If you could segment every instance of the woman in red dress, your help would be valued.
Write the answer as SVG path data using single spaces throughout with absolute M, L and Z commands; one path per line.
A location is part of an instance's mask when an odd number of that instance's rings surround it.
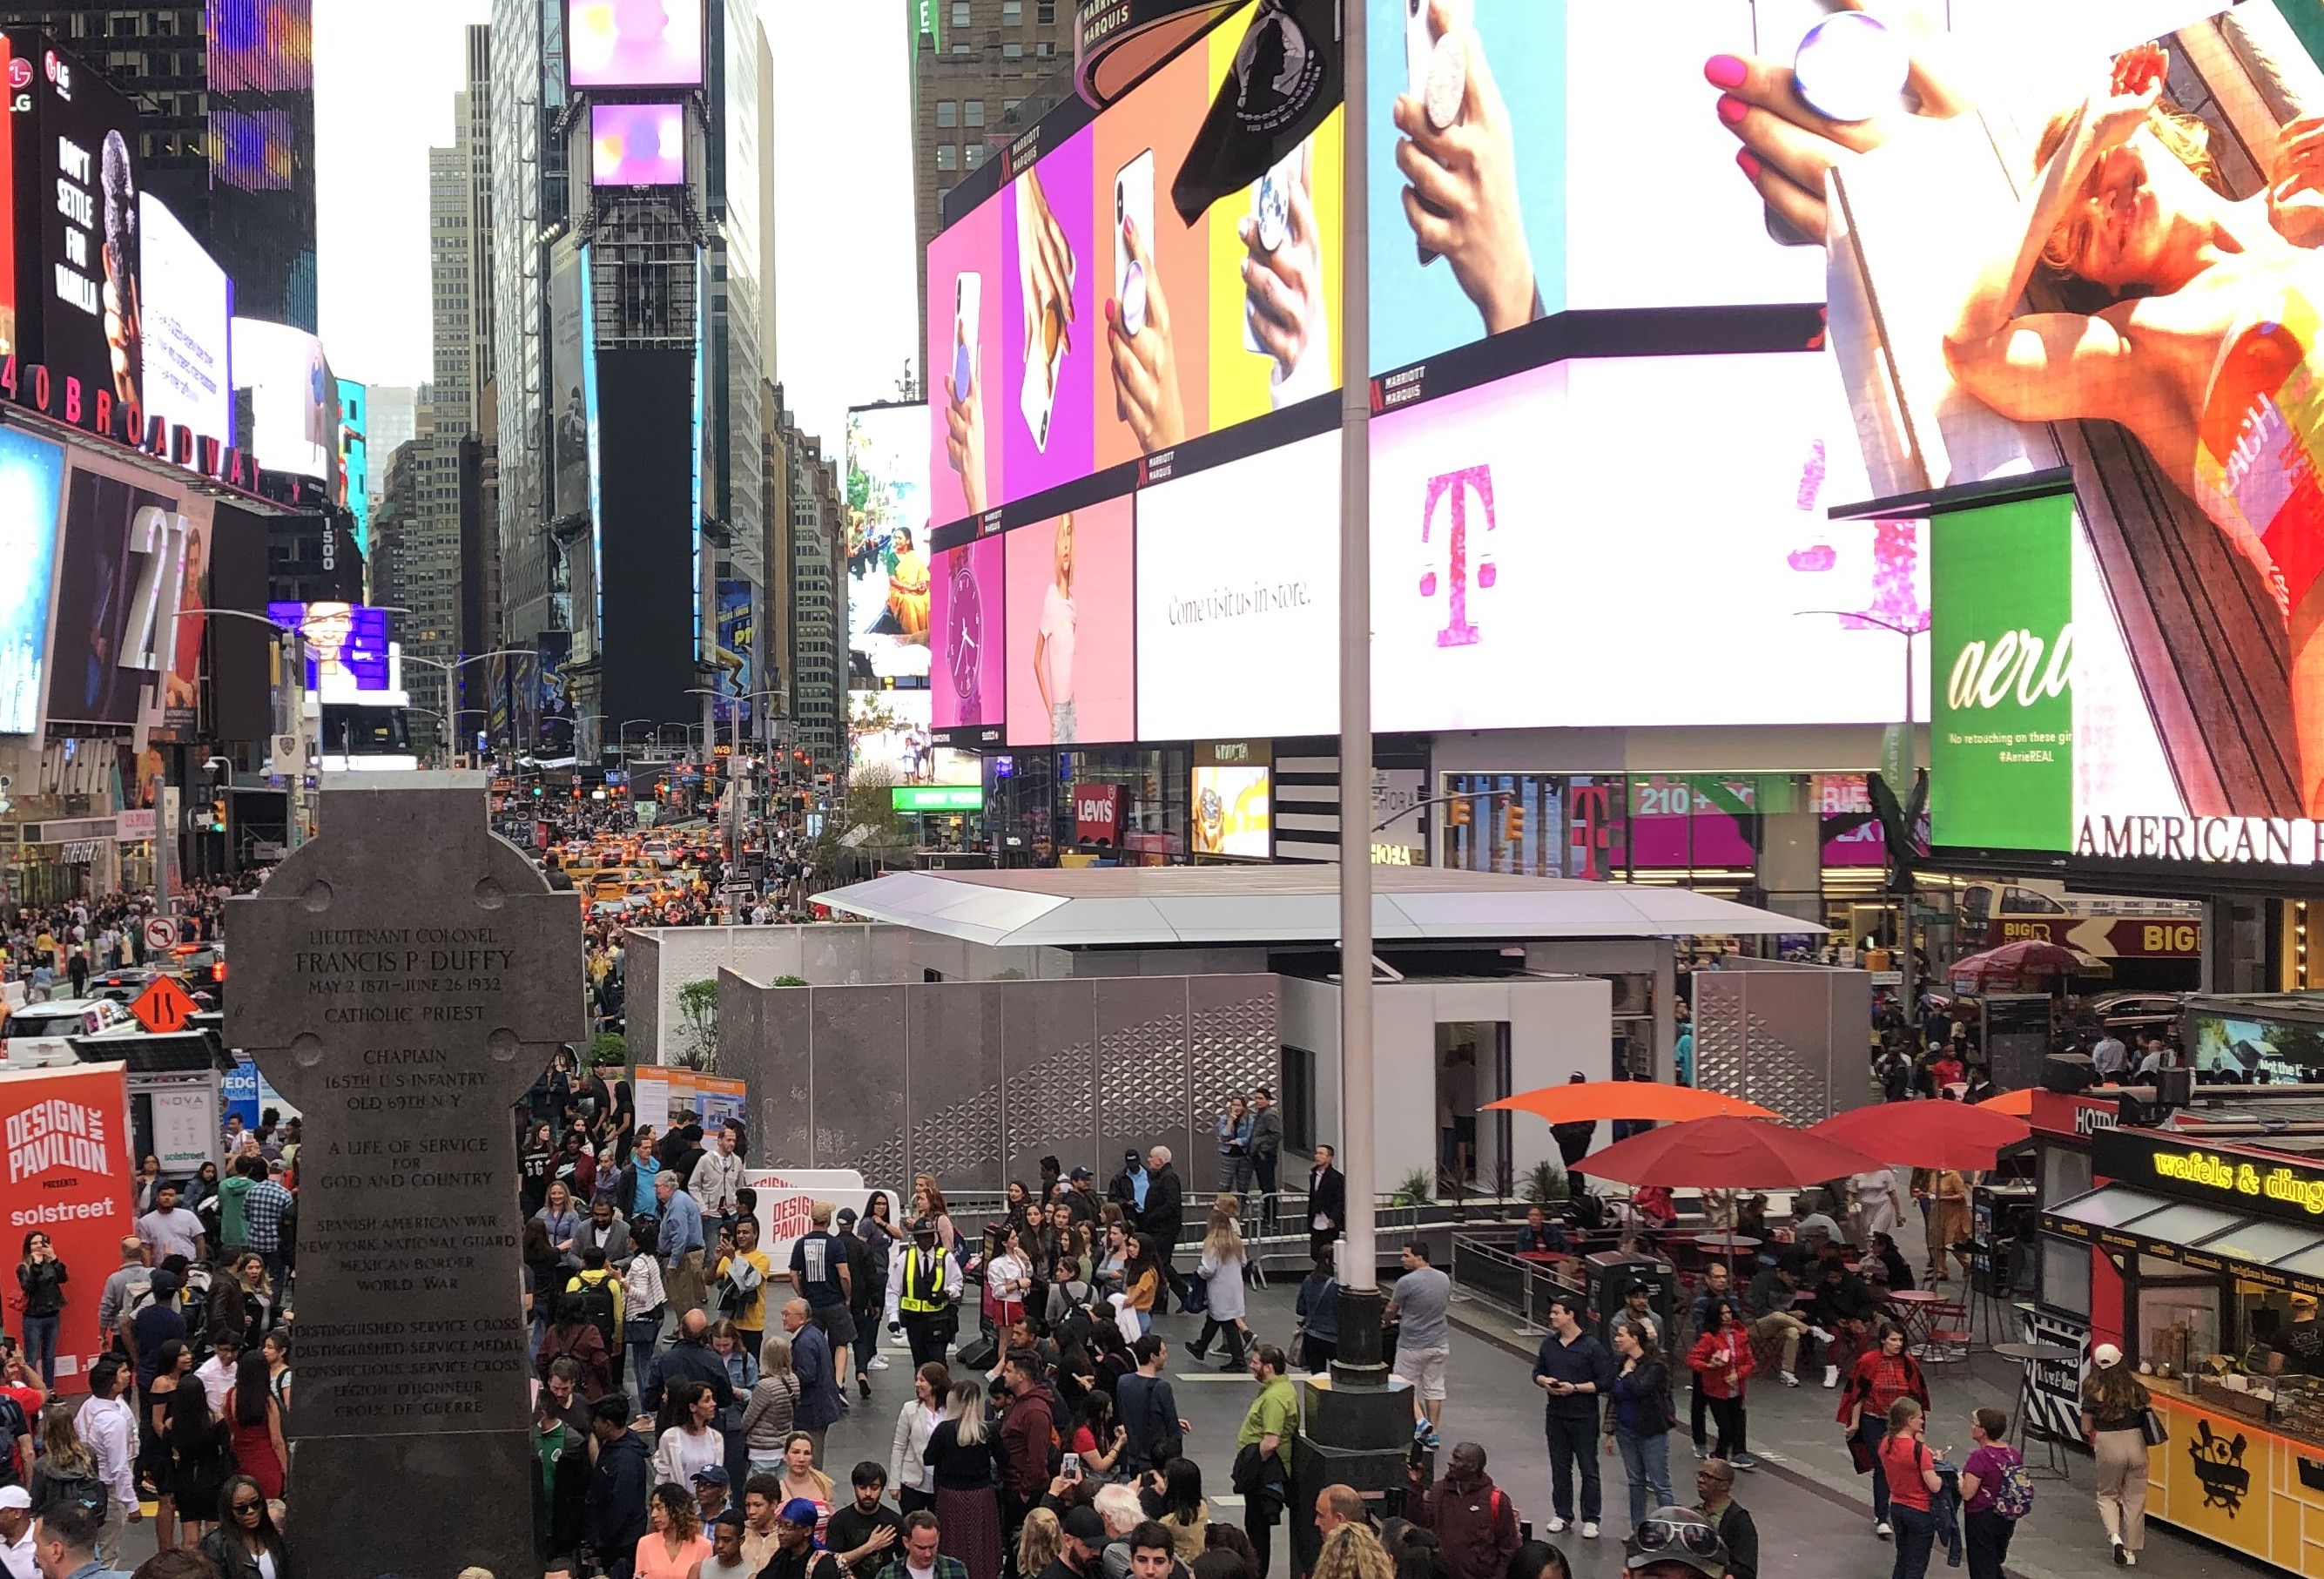
M 236 1471 L 255 1480 L 269 1501 L 283 1498 L 287 1459 L 281 1406 L 272 1394 L 265 1355 L 260 1349 L 246 1350 L 237 1362 L 235 1383 L 225 1398 L 221 1415 L 226 1423 Z

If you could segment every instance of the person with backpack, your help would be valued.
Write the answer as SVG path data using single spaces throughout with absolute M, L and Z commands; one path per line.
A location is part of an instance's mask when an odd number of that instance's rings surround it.
M 1406 1508 L 1414 1525 L 1435 1533 L 1449 1579 L 1502 1579 L 1521 1543 L 1514 1505 L 1486 1472 L 1486 1452 L 1478 1443 L 1462 1442 L 1452 1448 L 1445 1477 L 1421 1495 L 1416 1513 Z M 1416 1466 L 1411 1474 L 1416 1485 L 1423 1474 Z M 1667 1399 L 1657 1399 L 1655 1407 L 1667 1412 Z M 1631 1500 L 1637 1501 L 1636 1481 Z
M 609 1387 L 617 1390 L 623 1386 L 623 1290 L 621 1279 L 609 1263 L 605 1251 L 593 1247 L 583 1250 L 583 1269 L 567 1281 L 562 1299 L 577 1299 L 587 1319 L 602 1334 L 607 1350 Z M 588 1396 L 591 1404 L 603 1393 Z
M 2006 1443 L 2009 1422 L 2005 1411 L 1988 1407 L 1975 1410 L 1971 1417 L 1972 1450 L 1960 1475 L 1960 1487 L 1964 1504 L 1965 1544 L 1969 1579 L 2000 1579 L 2016 1523 L 2031 1510 L 2034 1496 L 2019 1453 Z
M 1945 1486 L 1936 1466 L 1937 1456 L 1924 1442 L 1925 1411 L 1914 1398 L 1899 1398 L 1888 1412 L 1886 1433 L 1881 1437 L 1877 1452 L 1889 1487 L 1895 1550 L 1891 1579 L 1925 1579 L 1939 1527 L 1933 1499 Z

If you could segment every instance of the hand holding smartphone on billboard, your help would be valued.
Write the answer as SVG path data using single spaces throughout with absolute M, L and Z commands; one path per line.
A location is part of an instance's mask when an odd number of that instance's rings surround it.
M 1019 272 L 1025 318 L 1026 368 L 1020 390 L 1020 410 L 1038 448 L 1045 450 L 1055 401 L 1059 364 L 1071 348 L 1070 328 L 1074 317 L 1073 296 L 1078 264 L 1064 230 L 1049 207 L 1038 171 L 1028 171 L 1017 181 Z
M 1280 398 L 1288 387 L 1305 392 L 1299 375 L 1311 360 L 1328 365 L 1323 262 L 1313 196 L 1313 138 L 1309 138 L 1273 168 L 1254 189 L 1253 209 L 1240 224 L 1238 235 L 1248 251 L 1240 269 L 1246 293 L 1245 345 L 1251 353 L 1271 356 L 1276 364 L 1272 377 Z
M 1478 309 L 1488 335 L 1521 326 L 1536 316 L 1539 295 L 1518 194 L 1513 125 L 1465 0 L 1407 0 L 1407 92 L 1396 98 L 1392 118 L 1400 134 L 1395 159 L 1407 183 L 1402 195 L 1404 209 L 1424 259 L 1441 255 L 1451 264 L 1457 282 Z M 1425 68 L 1416 53 L 1425 36 L 1429 41 Z
M 1150 229 L 1126 215 L 1118 225 L 1119 245 L 1127 250 L 1127 263 L 1119 267 L 1125 282 L 1132 270 L 1144 287 L 1143 321 L 1133 328 L 1126 315 L 1124 297 L 1119 292 L 1107 305 L 1106 315 L 1117 417 L 1130 427 L 1143 453 L 1149 454 L 1174 447 L 1185 438 L 1185 421 L 1171 337 L 1171 321 L 1164 288 L 1151 253 Z
M 981 513 L 986 507 L 983 459 L 984 445 L 981 407 L 981 382 L 977 374 L 977 351 L 982 279 L 976 272 L 964 272 L 955 278 L 953 366 L 945 380 L 946 460 L 960 477 L 968 513 Z

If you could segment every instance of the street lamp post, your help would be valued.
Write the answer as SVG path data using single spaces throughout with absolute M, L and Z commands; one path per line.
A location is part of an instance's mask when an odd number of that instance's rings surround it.
M 538 657 L 534 649 L 504 648 L 447 662 L 408 653 L 403 655 L 403 661 L 437 669 L 442 671 L 445 677 L 446 692 L 445 698 L 447 706 L 452 699 L 451 678 L 454 672 L 471 664 L 512 656 Z M 445 716 L 445 709 L 424 708 L 420 710 L 437 716 Z
M 737 697 L 731 722 L 730 762 L 725 790 L 725 815 L 722 817 L 728 880 L 740 867 L 741 845 L 739 769 L 742 761 L 742 701 Z M 725 694 L 708 688 L 690 688 L 687 693 L 706 697 L 705 782 L 715 753 L 715 703 Z
M 1891 787 L 1900 807 L 1910 812 L 1913 788 L 1919 774 L 1916 718 L 1914 641 L 1931 629 L 1928 620 L 1909 627 L 1863 611 L 1816 609 L 1795 611 L 1798 616 L 1818 615 L 1855 619 L 1904 638 L 1904 784 Z M 1918 979 L 1914 950 L 1914 882 L 1910 867 L 1892 859 L 1899 911 L 1900 998 L 1907 1020 L 1917 1025 Z

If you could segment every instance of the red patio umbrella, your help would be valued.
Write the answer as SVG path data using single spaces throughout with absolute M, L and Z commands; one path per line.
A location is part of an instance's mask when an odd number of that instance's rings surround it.
M 1553 1124 L 1614 1120 L 1676 1122 L 1712 1116 L 1777 1118 L 1772 1111 L 1741 1099 L 1716 1092 L 1646 1081 L 1609 1081 L 1557 1084 L 1484 1104 L 1487 1109 L 1531 1112 Z
M 1581 1166 L 1587 1175 L 1637 1185 L 1650 1183 L 1674 1187 L 1752 1188 L 1787 1187 L 1878 1169 L 1887 1165 L 1862 1151 L 1815 1134 L 1762 1120 L 1729 1117 L 1710 1117 L 1665 1126 L 1621 1140 L 1589 1156 Z
M 2031 1126 L 2024 1120 L 1987 1107 L 1949 1101 L 1883 1103 L 1844 1112 L 1821 1122 L 1805 1131 L 1878 1157 L 1889 1165 L 1981 1171 L 1996 1167 L 1998 1150 L 2031 1138 Z
M 1950 983 L 1975 990 L 1999 985 L 2015 986 L 2025 981 L 2071 975 L 2111 975 L 2111 968 L 2103 962 L 2070 947 L 2037 939 L 2024 939 L 1969 956 L 1955 962 L 1947 974 Z

